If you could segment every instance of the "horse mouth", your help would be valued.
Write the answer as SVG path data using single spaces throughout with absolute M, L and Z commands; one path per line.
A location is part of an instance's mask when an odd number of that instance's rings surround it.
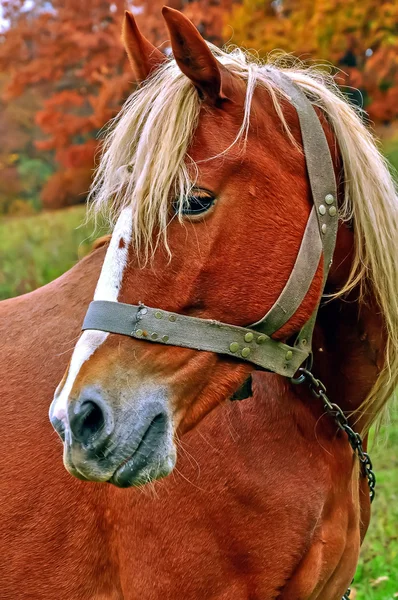
M 140 486 L 156 479 L 162 478 L 170 474 L 174 467 L 176 461 L 175 456 L 174 446 L 167 433 L 167 418 L 165 414 L 160 414 L 153 418 L 145 432 L 139 444 L 132 454 L 131 454 L 121 462 L 108 482 L 118 487 L 122 487 Z
M 122 488 L 140 486 L 157 479 L 162 478 L 170 474 L 176 464 L 176 450 L 174 442 L 174 429 L 172 420 L 164 406 L 157 405 L 152 407 L 147 419 L 120 418 L 118 424 L 109 436 L 104 439 L 97 445 L 81 443 L 72 436 L 67 428 L 64 437 L 64 466 L 71 475 L 81 480 L 102 483 L 106 482 Z

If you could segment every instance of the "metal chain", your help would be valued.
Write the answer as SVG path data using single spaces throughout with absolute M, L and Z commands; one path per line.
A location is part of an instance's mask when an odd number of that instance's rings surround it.
M 373 466 L 369 455 L 363 450 L 363 441 L 359 433 L 355 432 L 350 426 L 347 418 L 341 408 L 336 404 L 330 401 L 326 393 L 326 386 L 308 370 L 300 367 L 299 372 L 307 383 L 312 392 L 317 398 L 321 398 L 326 412 L 336 423 L 340 429 L 346 433 L 349 442 L 354 452 L 357 456 L 361 464 L 363 474 L 367 479 L 369 487 L 370 497 L 370 501 L 373 502 L 375 495 L 376 478 L 373 470 Z
M 326 388 L 324 384 L 312 374 L 312 372 L 305 368 L 298 369 L 299 377 L 292 380 L 296 383 L 302 383 L 305 381 L 314 395 L 322 400 L 325 411 L 335 422 L 340 429 L 346 433 L 349 442 L 361 465 L 363 476 L 367 478 L 369 488 L 370 502 L 372 503 L 375 497 L 375 491 L 376 479 L 371 460 L 368 454 L 363 450 L 363 441 L 359 433 L 355 432 L 350 426 L 347 418 L 341 408 L 336 404 L 331 402 L 326 393 Z M 341 600 L 349 600 L 351 592 L 351 588 L 349 588 Z

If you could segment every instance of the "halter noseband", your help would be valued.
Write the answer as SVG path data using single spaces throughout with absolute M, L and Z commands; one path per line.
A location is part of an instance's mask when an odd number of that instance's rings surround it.
M 262 319 L 248 327 L 240 327 L 211 320 L 187 316 L 141 305 L 134 305 L 105 301 L 95 301 L 91 302 L 82 326 L 82 330 L 96 330 L 120 334 L 139 339 L 167 345 L 184 347 L 228 355 L 254 364 L 262 368 L 291 378 L 310 355 L 313 331 L 319 307 L 319 301 L 314 311 L 297 336 L 293 346 L 272 339 L 271 335 L 281 328 L 293 315 L 301 305 L 310 287 L 323 254 L 323 290 L 325 285 L 335 248 L 338 220 L 336 183 L 332 160 L 326 138 L 314 107 L 301 90 L 287 75 L 269 68 L 269 75 L 287 95 L 298 114 L 308 175 L 314 204 L 310 214 L 293 270 L 284 288 L 276 302 Z

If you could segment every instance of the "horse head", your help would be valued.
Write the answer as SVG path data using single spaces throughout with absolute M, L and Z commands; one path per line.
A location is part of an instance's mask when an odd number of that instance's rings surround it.
M 230 398 L 253 371 L 253 365 L 242 360 L 256 342 L 248 333 L 247 345 L 225 354 L 174 345 L 159 325 L 165 319 L 172 323 L 176 314 L 244 327 L 258 322 L 274 306 L 292 272 L 313 205 L 298 116 L 288 97 L 276 84 L 267 68 L 247 59 L 241 51 L 228 54 L 206 43 L 191 22 L 179 12 L 165 7 L 163 14 L 169 30 L 174 59 L 168 59 L 140 34 L 131 14 L 126 14 L 122 35 L 135 76 L 141 83 L 126 104 L 108 136 L 92 192 L 94 210 L 109 209 L 116 222 L 93 300 L 143 307 L 156 307 L 154 327 L 135 329 L 135 338 L 87 328 L 78 340 L 68 368 L 56 392 L 50 411 L 50 419 L 64 441 L 64 464 L 72 474 L 82 479 L 111 482 L 121 487 L 141 484 L 168 475 L 176 464 L 178 437 L 195 425 L 224 400 Z M 323 258 L 317 262 L 310 284 L 295 312 L 272 335 L 273 340 L 282 344 L 298 333 L 317 307 L 323 288 Z M 338 267 L 348 255 L 348 267 L 331 271 L 328 282 L 341 287 L 346 282 L 352 265 L 353 235 L 348 227 L 341 226 L 337 243 Z M 339 156 L 327 120 L 320 116 L 330 146 L 336 171 L 339 167 Z M 323 208 L 334 216 L 337 209 L 326 204 Z

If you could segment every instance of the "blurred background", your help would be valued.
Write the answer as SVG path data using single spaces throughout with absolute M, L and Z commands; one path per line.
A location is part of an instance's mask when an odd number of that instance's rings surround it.
M 130 68 L 120 41 L 121 22 L 125 8 L 133 12 L 143 33 L 166 53 L 170 50 L 160 8 L 164 3 L 183 11 L 196 25 L 205 38 L 218 45 L 229 43 L 241 45 L 263 56 L 275 49 L 281 49 L 312 63 L 331 63 L 338 82 L 351 101 L 367 110 L 366 121 L 380 139 L 382 150 L 393 166 L 398 167 L 398 1 L 364 0 L 160 0 L 0 0 L 0 300 L 28 292 L 60 275 L 90 250 L 93 240 L 93 224 L 84 221 L 85 203 L 99 145 L 98 135 L 104 124 L 118 112 L 124 100 L 134 89 Z M 390 426 L 388 443 L 375 448 L 379 488 L 375 511 L 351 597 L 360 600 L 391 600 L 398 597 L 398 462 L 395 450 L 398 446 L 398 429 Z

